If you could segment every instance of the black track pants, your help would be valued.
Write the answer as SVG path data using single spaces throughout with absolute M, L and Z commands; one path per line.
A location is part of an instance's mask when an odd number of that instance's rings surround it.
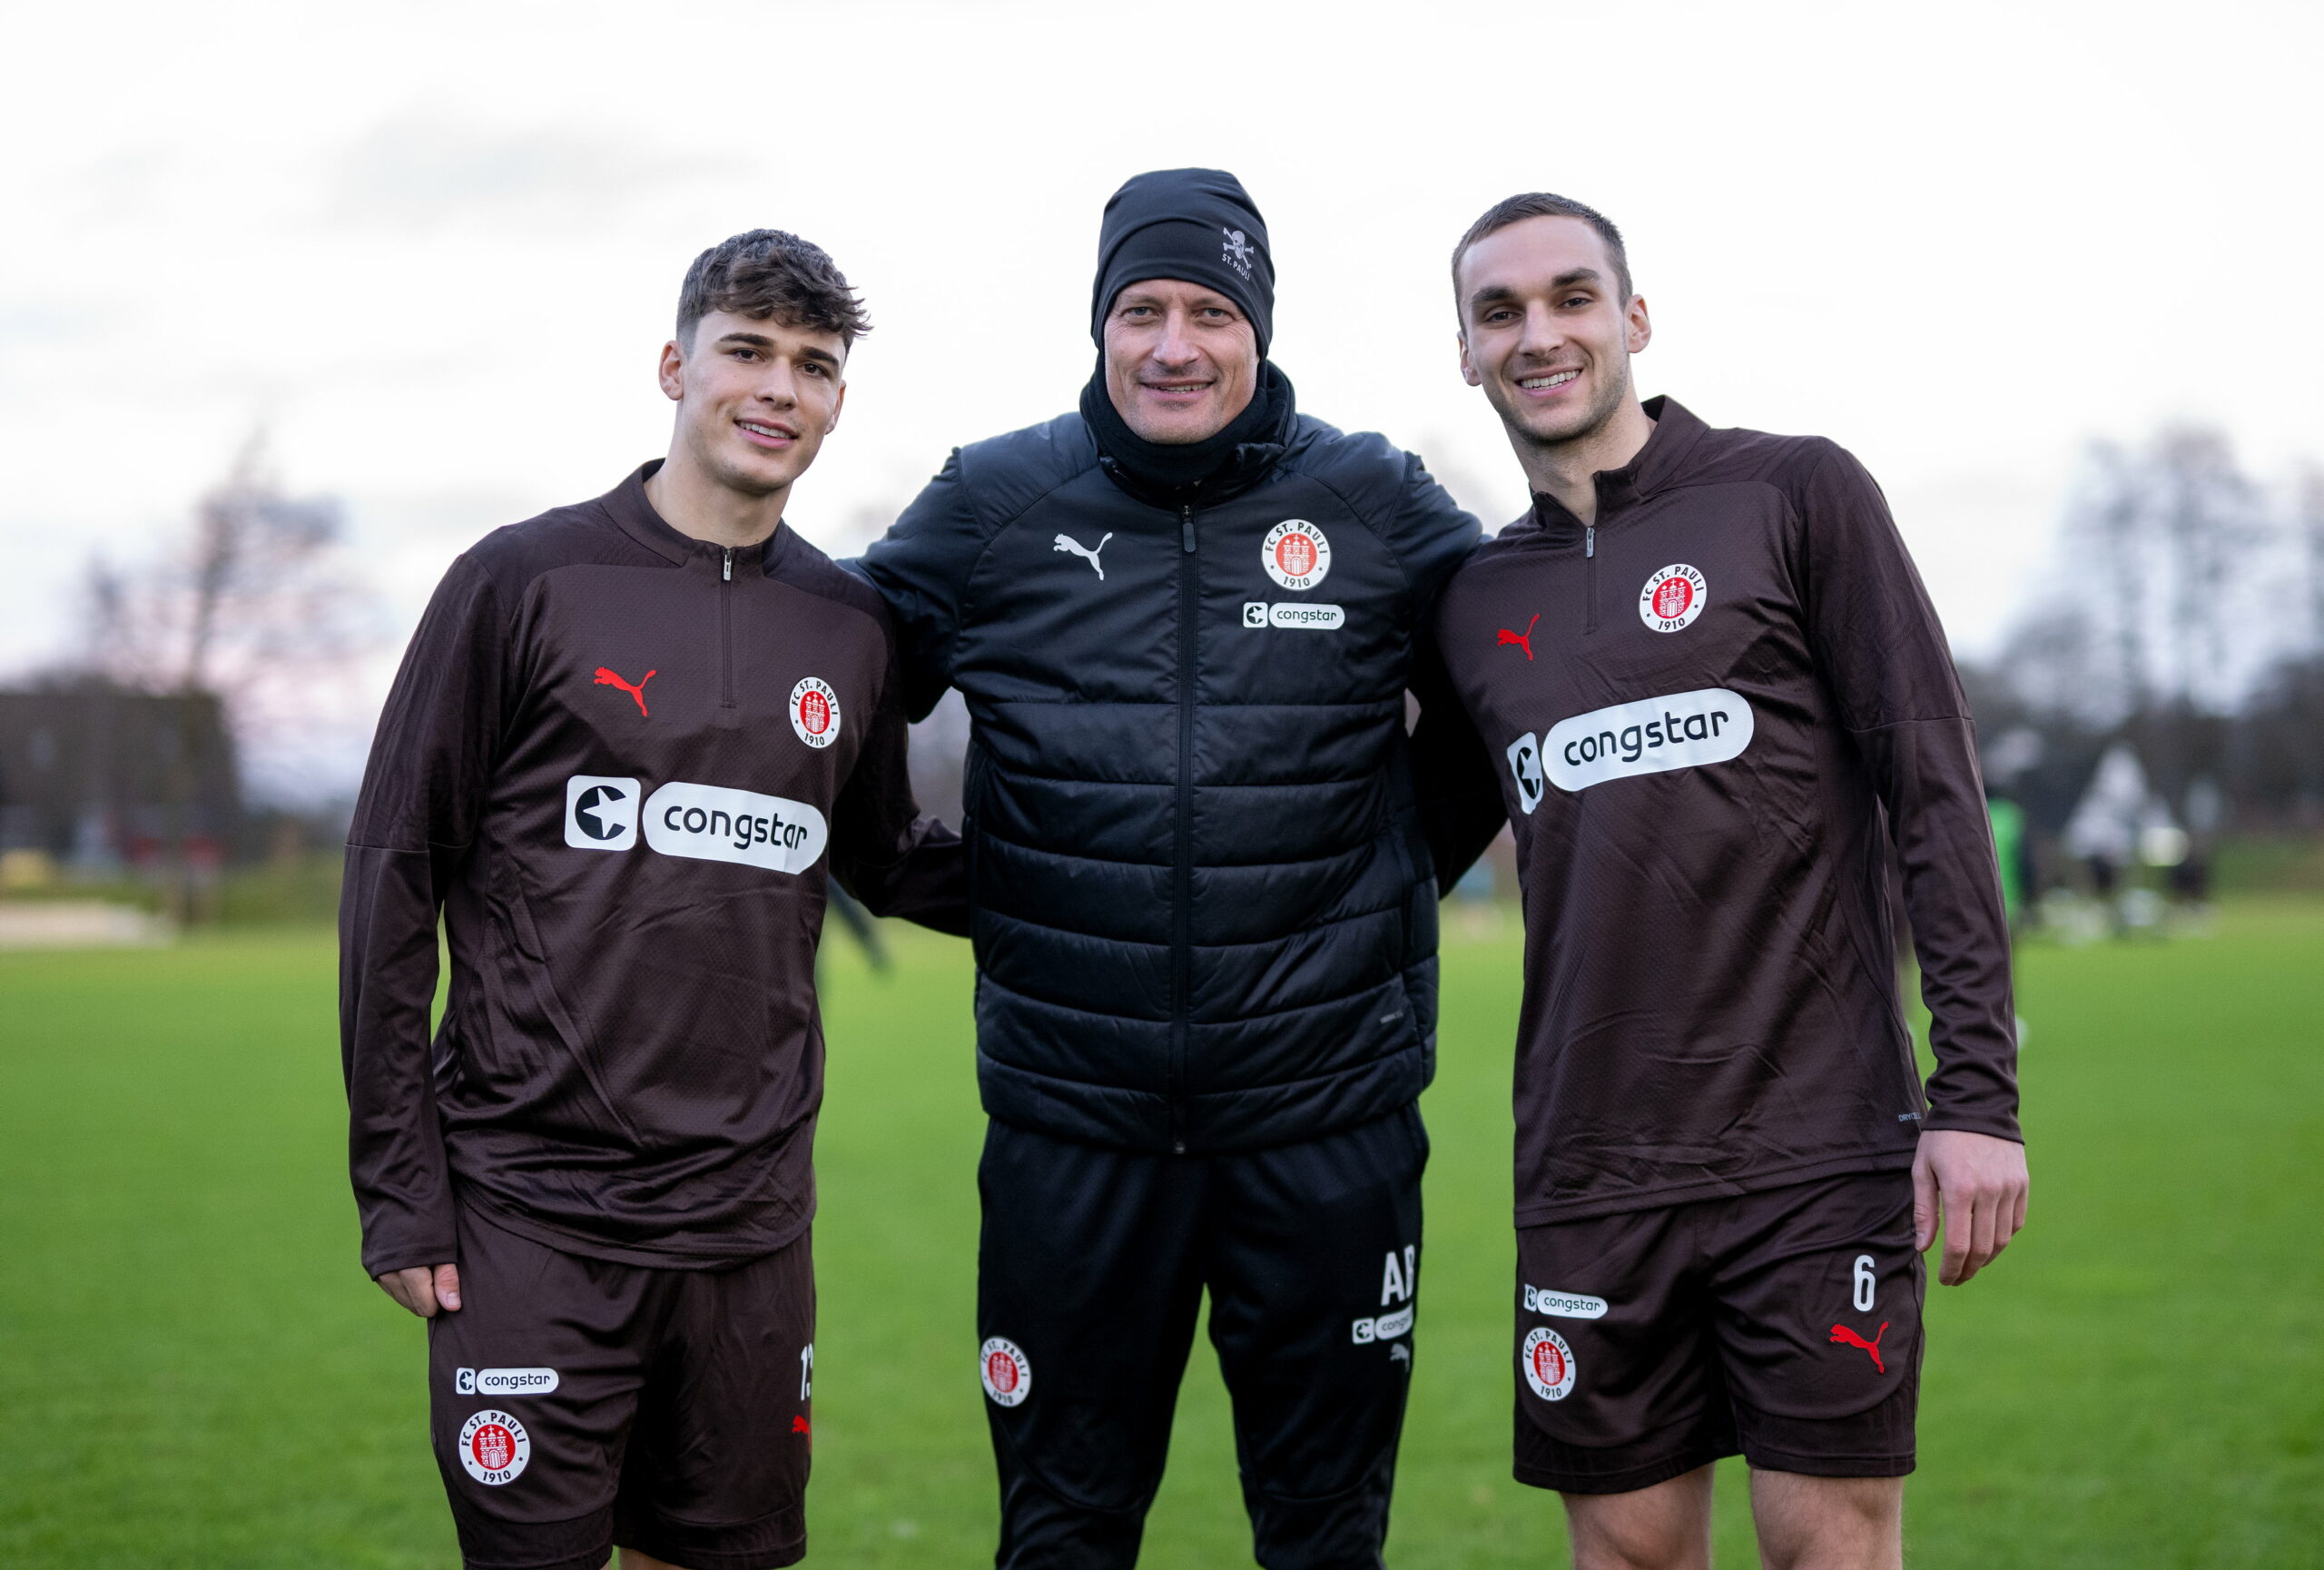
M 1259 1564 L 1268 1570 L 1374 1570 L 1381 1565 L 1395 1452 L 1409 1384 L 1426 1139 L 1416 1107 L 1315 1140 L 1243 1154 L 1191 1158 L 1084 1146 L 999 1122 L 990 1124 L 979 1177 L 983 1204 L 979 1310 L 981 1365 L 1002 1492 L 1001 1570 L 1101 1570 L 1135 1564 L 1146 1514 L 1163 1474 L 1175 1402 L 1205 1289 L 1211 1296 L 1210 1332 L 1232 1399 L 1241 1478 Z

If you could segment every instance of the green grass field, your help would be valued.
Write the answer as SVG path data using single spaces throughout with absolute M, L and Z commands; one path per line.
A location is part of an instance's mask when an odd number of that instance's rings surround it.
M 422 1329 L 360 1276 L 345 1177 L 328 933 L 197 940 L 163 953 L 0 955 L 0 1561 L 8 1568 L 453 1566 L 458 1557 L 426 1442 Z M 2024 958 L 2024 1083 L 2034 1178 L 2031 1229 L 1984 1279 L 1932 1295 L 1920 1470 L 1907 1493 L 1911 1559 L 1928 1566 L 2282 1566 L 2324 1565 L 2324 903 L 2231 904 L 2215 937 L 2160 945 L 2031 950 Z M 837 952 L 829 982 L 830 1099 L 823 1128 L 812 1564 L 962 1567 L 990 1562 L 995 1511 L 972 1337 L 975 1110 L 962 945 L 899 933 L 900 972 L 882 979 Z M 1513 931 L 1450 943 L 1439 1081 L 1424 1103 L 1434 1137 L 1417 1371 L 1389 1557 L 1399 1567 L 1564 1565 L 1556 1501 L 1509 1481 L 1508 1049 L 1519 986 Z M 1249 1565 L 1222 1388 L 1200 1341 L 1144 1563 L 1176 1570 Z M 1718 1506 L 1722 1561 L 1752 1564 L 1741 1473 L 1729 1462 Z

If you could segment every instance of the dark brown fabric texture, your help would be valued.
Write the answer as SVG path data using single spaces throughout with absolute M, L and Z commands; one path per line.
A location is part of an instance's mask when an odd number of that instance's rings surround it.
M 455 1193 L 502 1226 L 555 1248 L 642 1265 L 718 1267 L 773 1252 L 803 1232 L 814 1211 L 811 1144 L 823 1077 L 813 966 L 830 873 L 872 909 L 960 933 L 966 925 L 964 862 L 951 832 L 917 816 L 905 770 L 907 730 L 887 613 L 876 595 L 783 526 L 764 546 L 728 552 L 679 534 L 655 515 L 643 489 L 650 464 L 607 496 L 495 532 L 454 563 L 426 612 L 384 709 L 350 832 L 340 918 L 342 1049 L 367 1272 L 451 1259 Z M 430 1043 L 440 909 L 452 972 L 448 1005 Z M 783 836 L 800 837 L 795 864 L 773 864 Z M 793 725 L 803 702 L 823 732 Z
M 1528 941 L 1515 1079 L 1519 1227 L 1800 1182 L 1821 1175 L 1908 1167 L 1924 1127 L 2018 1138 L 2009 943 L 1971 723 L 1939 622 L 1874 481 L 1831 441 L 1710 429 L 1673 401 L 1654 400 L 1655 432 L 1630 467 L 1598 476 L 1599 516 L 1590 529 L 1548 498 L 1470 558 L 1446 590 L 1434 625 L 1449 676 L 1498 770 L 1515 834 Z M 1894 835 L 1938 1060 L 1925 1102 L 1897 991 L 1884 840 Z
M 816 1308 L 811 1232 L 765 1257 L 724 1270 L 660 1270 L 594 1259 L 540 1245 L 492 1225 L 465 1208 L 458 1219 L 465 1307 L 428 1321 L 430 1426 L 438 1461 L 469 1570 L 599 1570 L 615 1543 L 700 1570 L 763 1570 L 797 1562 L 805 1548 L 804 1496 L 811 1469 L 812 1348 Z M 479 1418 L 524 1436 L 521 1466 L 478 1476 L 472 1438 Z
M 1913 1247 L 1911 1180 L 1906 1173 L 1856 1174 L 1651 1210 L 1617 1213 L 1520 1229 L 1515 1380 L 1515 1476 L 1532 1485 L 1581 1493 L 1631 1492 L 1739 1452 L 1755 1466 L 1827 1476 L 1893 1476 L 1912 1471 L 1925 1284 L 1922 1258 Z M 1566 1377 L 1561 1394 L 1546 1395 L 1527 1376 L 1528 1339 L 1556 1337 L 1534 1369 Z

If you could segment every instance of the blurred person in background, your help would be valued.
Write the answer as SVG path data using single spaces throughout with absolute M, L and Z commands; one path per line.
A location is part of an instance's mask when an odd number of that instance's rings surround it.
M 2026 816 L 2017 802 L 1989 791 L 1986 803 L 1989 825 L 1994 840 L 1997 867 L 2004 911 L 2013 936 L 2019 932 L 2027 913 L 2026 894 L 2029 884 Z
M 1488 772 L 1466 795 L 1430 775 L 1432 710 L 1405 735 L 1418 633 L 1440 587 L 1481 534 L 1413 458 L 1376 435 L 1347 435 L 1296 410 L 1291 381 L 1269 360 L 1275 267 L 1261 213 L 1231 173 L 1189 168 L 1133 177 L 1106 205 L 1089 321 L 1101 355 L 1075 413 L 960 449 L 861 564 L 897 618 L 915 717 L 956 686 L 972 716 L 962 829 L 970 848 L 980 1086 L 990 1122 L 980 1171 L 980 1361 L 1002 1492 L 1000 1566 L 1129 1566 L 1163 1471 L 1176 1397 L 1203 1298 L 1228 1391 L 1257 1562 L 1275 1570 L 1378 1566 L 1411 1367 L 1426 1140 L 1414 1101 L 1433 1073 L 1437 892 L 1475 857 L 1502 816 Z
M 605 495 L 494 532 L 452 565 L 413 638 L 382 717 L 350 832 L 342 912 L 342 1042 L 365 1270 L 428 1326 L 432 1438 L 468 1565 L 596 1570 L 617 1543 L 627 1568 L 786 1566 L 803 1555 L 814 1325 L 812 1146 L 823 1071 L 813 963 L 832 877 L 876 912 L 963 931 L 963 865 L 957 836 L 918 815 L 907 778 L 904 688 L 880 597 L 783 524 L 791 490 L 840 418 L 848 351 L 868 322 L 832 258 L 797 236 L 762 229 L 704 252 L 687 274 L 658 379 L 676 408 L 671 448 Z M 439 911 L 453 970 L 444 1022 L 429 1041 Z
M 1902 1477 L 1913 1468 L 1925 1249 L 1944 1220 L 1943 1281 L 1970 1279 L 2023 1225 L 2028 1180 L 2017 1122 L 2009 939 L 1969 717 L 1937 619 L 1871 477 L 1833 442 L 1710 428 L 1671 399 L 1638 400 L 1630 364 L 1651 333 L 1616 226 L 1580 202 L 1540 193 L 1499 202 L 1464 234 L 1452 259 L 1462 370 L 1501 415 L 1535 505 L 1460 568 L 1440 602 L 1434 633 L 1452 682 L 1502 775 L 1521 874 L 1527 942 L 1515 1085 L 1518 1282 L 1515 1476 L 1562 1493 L 1578 1570 L 1689 1570 L 1708 1565 L 1713 1462 L 1744 1454 L 1765 1564 L 1867 1570 L 1900 1565 Z M 1893 838 L 1939 1063 L 1925 1099 L 1897 993 L 1886 861 Z

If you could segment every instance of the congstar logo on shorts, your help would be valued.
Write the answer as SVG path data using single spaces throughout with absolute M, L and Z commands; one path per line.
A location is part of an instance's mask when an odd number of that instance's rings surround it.
M 561 1383 L 556 1369 L 547 1368 L 475 1368 L 463 1367 L 456 1370 L 455 1387 L 457 1394 L 504 1397 L 548 1395 L 555 1392 Z
M 1594 1296 L 1522 1285 L 1521 1298 L 1525 1310 L 1549 1316 L 1594 1319 L 1604 1317 L 1609 1306 L 1605 1299 Z
M 794 875 L 812 867 L 823 853 L 829 833 L 824 816 L 811 804 L 740 789 L 684 782 L 668 782 L 646 795 L 640 781 L 627 777 L 576 775 L 567 782 L 565 842 L 573 848 L 619 852 L 634 848 L 642 827 L 646 845 L 662 855 L 733 863 Z

